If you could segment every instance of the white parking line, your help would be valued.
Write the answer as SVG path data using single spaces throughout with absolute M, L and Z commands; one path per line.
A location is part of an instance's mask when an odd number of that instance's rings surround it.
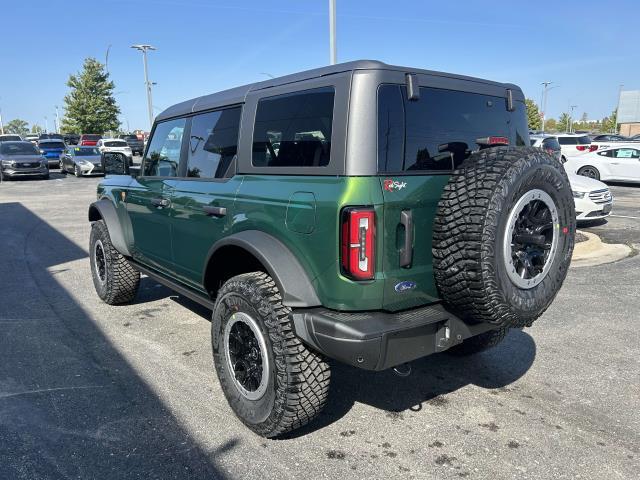
M 635 219 L 640 219 L 640 217 L 631 216 L 617 215 L 613 215 L 613 214 L 609 216 L 612 217 L 622 218 Z

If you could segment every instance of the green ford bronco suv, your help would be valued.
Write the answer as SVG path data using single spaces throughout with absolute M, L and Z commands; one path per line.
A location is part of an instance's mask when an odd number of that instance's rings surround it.
M 517 86 L 456 75 L 388 65 L 372 61 L 358 61 L 308 71 L 189 100 L 170 107 L 157 117 L 139 171 L 114 153 L 102 156 L 107 178 L 98 186 L 98 200 L 90 206 L 90 258 L 94 285 L 100 298 L 111 305 L 133 301 L 143 274 L 212 309 L 212 347 L 216 373 L 229 404 L 243 423 L 261 436 L 273 437 L 303 426 L 318 415 L 328 399 L 330 376 L 329 358 L 368 370 L 394 369 L 406 374 L 407 362 L 444 350 L 468 355 L 497 344 L 509 329 L 530 326 L 552 302 L 567 273 L 574 244 L 575 218 L 572 194 L 562 165 L 548 154 L 530 147 L 523 93 Z

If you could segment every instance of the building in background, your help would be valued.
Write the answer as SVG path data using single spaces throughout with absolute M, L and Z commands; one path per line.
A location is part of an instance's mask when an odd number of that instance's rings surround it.
M 619 125 L 619 134 L 624 135 L 631 136 L 636 134 L 640 134 L 640 90 L 629 90 L 620 92 L 619 106 L 618 110 L 617 121 Z

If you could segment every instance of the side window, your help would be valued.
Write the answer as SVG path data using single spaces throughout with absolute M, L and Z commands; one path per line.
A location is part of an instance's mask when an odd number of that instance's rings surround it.
M 623 148 L 615 150 L 614 151 L 614 157 L 617 158 L 640 158 L 640 151 L 635 149 L 629 148 Z
M 598 155 L 606 157 L 612 157 L 613 155 L 613 151 L 611 150 L 607 150 L 603 151 L 597 152 Z
M 192 119 L 188 153 L 187 177 L 196 178 L 223 178 L 237 151 L 241 107 L 222 110 L 196 115 Z
M 156 126 L 143 162 L 143 176 L 176 177 L 178 170 L 183 134 L 187 119 L 181 118 L 159 123 Z
M 254 130 L 252 157 L 252 165 L 259 167 L 321 167 L 329 165 L 335 92 L 332 87 L 320 88 L 262 99 L 258 102 Z

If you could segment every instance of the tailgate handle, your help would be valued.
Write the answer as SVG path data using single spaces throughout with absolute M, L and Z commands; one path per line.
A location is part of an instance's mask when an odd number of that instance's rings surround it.
M 400 267 L 408 268 L 411 267 L 413 250 L 412 246 L 413 244 L 413 229 L 412 210 L 402 210 L 400 216 L 400 222 L 404 227 L 405 231 L 404 246 L 400 250 Z
M 205 206 L 201 208 L 208 216 L 221 217 L 225 216 L 227 213 L 227 209 L 224 207 Z

